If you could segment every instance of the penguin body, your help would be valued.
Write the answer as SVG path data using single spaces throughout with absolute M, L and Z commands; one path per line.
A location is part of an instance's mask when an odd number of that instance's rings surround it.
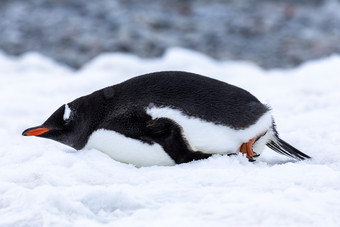
M 84 148 L 95 148 L 109 155 L 115 160 L 140 166 L 161 165 L 172 165 L 207 158 L 214 154 L 246 153 L 248 158 L 253 161 L 266 144 L 274 150 L 297 159 L 304 159 L 309 157 L 283 141 L 279 139 L 269 108 L 248 92 L 242 89 L 226 83 L 196 74 L 175 71 L 152 73 L 136 77 L 119 84 L 108 87 L 82 97 L 62 106 L 56 111 L 40 126 L 25 130 L 22 135 L 34 135 L 52 139 L 70 146 L 78 150 Z

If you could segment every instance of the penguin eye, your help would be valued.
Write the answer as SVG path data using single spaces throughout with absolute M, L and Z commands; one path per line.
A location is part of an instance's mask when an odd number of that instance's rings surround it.
M 64 122 L 63 126 L 66 126 L 70 124 L 71 120 L 64 120 Z

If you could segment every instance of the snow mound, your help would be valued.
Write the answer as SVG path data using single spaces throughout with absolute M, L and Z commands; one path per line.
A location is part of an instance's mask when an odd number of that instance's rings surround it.
M 265 71 L 249 62 L 218 62 L 198 53 L 181 49 L 170 49 L 163 58 L 145 60 L 126 54 L 106 54 L 98 57 L 78 71 L 73 71 L 37 53 L 31 53 L 15 58 L 0 54 L 0 195 L 0 226 L 180 226 L 288 226 L 337 226 L 340 221 L 340 106 L 340 56 L 334 56 L 307 63 L 293 70 L 277 70 Z M 163 70 L 183 70 L 209 76 L 244 88 L 272 107 L 281 137 L 313 158 L 307 161 L 297 162 L 266 149 L 256 163 L 250 163 L 243 157 L 214 156 L 209 159 L 170 167 L 159 166 L 140 168 L 114 161 L 104 154 L 95 150 L 77 151 L 50 140 L 21 136 L 21 132 L 29 127 L 41 124 L 58 107 L 80 96 L 144 73 Z

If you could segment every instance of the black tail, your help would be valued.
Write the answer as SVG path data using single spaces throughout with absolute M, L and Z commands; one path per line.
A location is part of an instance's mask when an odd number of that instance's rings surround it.
M 298 160 L 302 160 L 312 158 L 307 155 L 303 153 L 286 142 L 278 137 L 276 133 L 273 140 L 270 140 L 270 142 L 266 144 L 268 147 L 275 151 L 279 153 Z

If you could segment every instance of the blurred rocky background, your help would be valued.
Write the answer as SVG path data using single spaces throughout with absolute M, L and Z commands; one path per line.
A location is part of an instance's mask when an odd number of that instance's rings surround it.
M 174 0 L 170 1 L 160 0 L 95 0 L 91 1 L 77 0 L 0 0 L 0 50 L 10 55 L 19 55 L 29 51 L 36 51 L 74 68 L 78 68 L 102 52 L 125 52 L 148 58 L 161 56 L 168 47 L 181 47 L 195 50 L 206 54 L 214 58 L 224 60 L 230 59 L 251 61 L 265 68 L 287 68 L 296 66 L 305 61 L 323 57 L 335 53 L 340 53 L 340 0 L 191 0 Z

